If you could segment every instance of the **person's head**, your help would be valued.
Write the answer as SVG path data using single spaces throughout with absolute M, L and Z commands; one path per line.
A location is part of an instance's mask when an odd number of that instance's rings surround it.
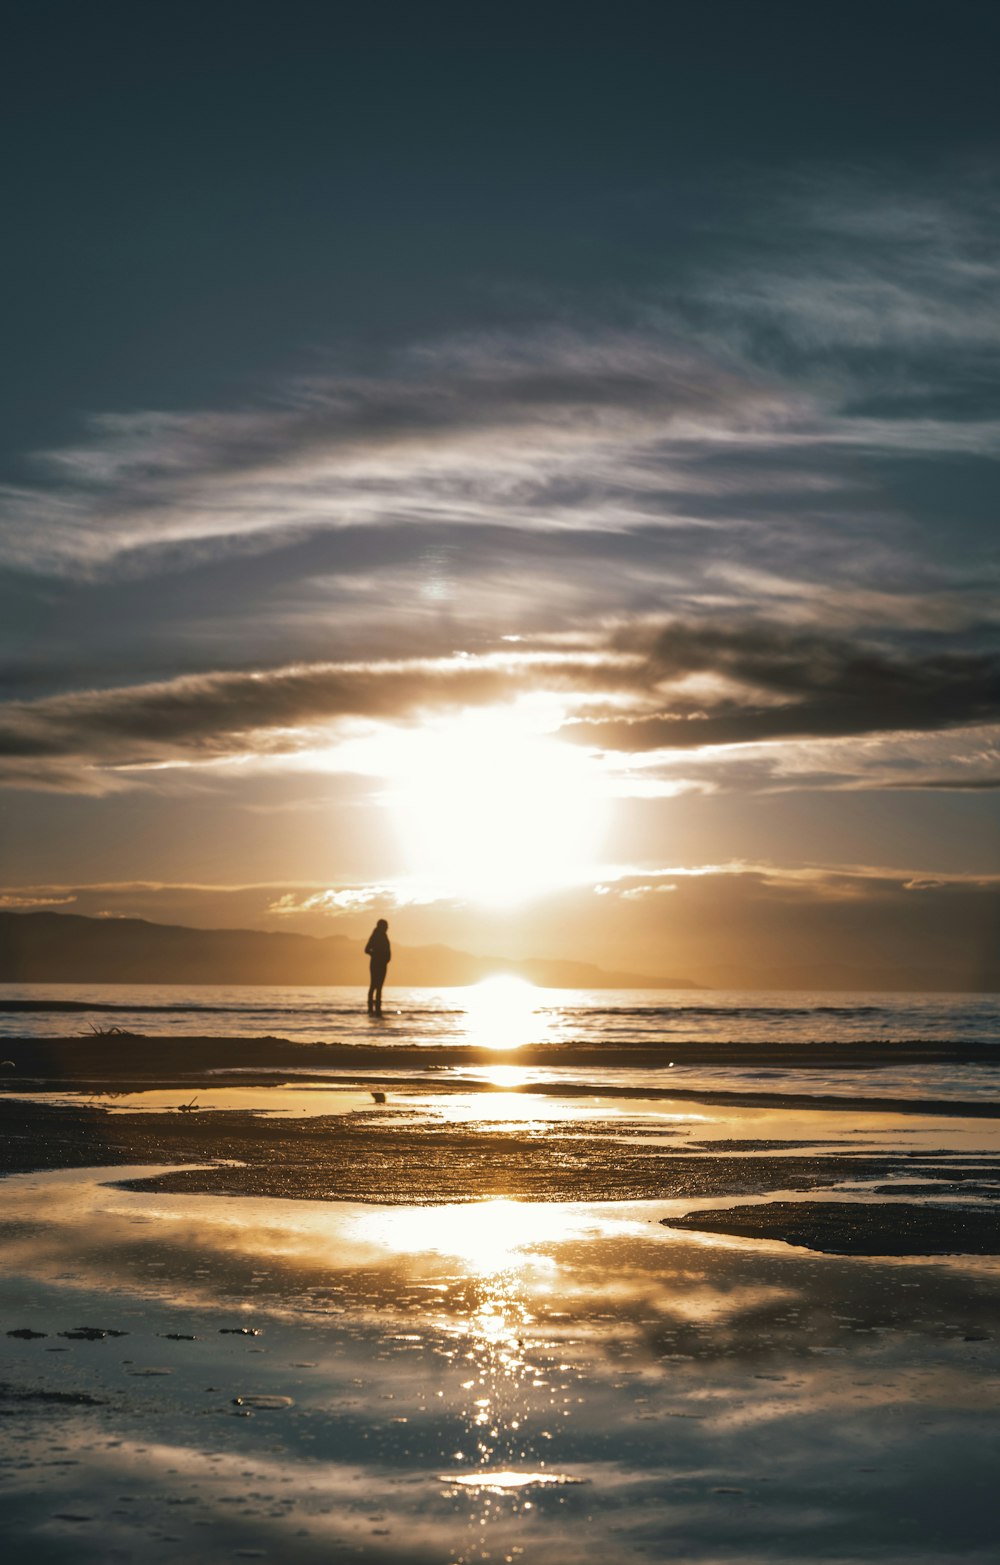
M 378 920 L 376 926 L 377 930 L 384 932 L 388 929 L 388 922 L 384 918 Z

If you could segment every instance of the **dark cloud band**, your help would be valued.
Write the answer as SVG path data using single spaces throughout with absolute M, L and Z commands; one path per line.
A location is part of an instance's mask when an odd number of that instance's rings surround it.
M 742 687 L 746 694 L 707 702 L 669 702 L 659 711 L 581 720 L 567 727 L 587 743 L 628 751 L 808 738 L 836 738 L 884 732 L 930 731 L 1000 720 L 1000 653 L 995 648 L 927 653 L 886 649 L 866 643 L 852 643 L 760 623 L 729 629 L 701 625 L 668 627 L 651 642 L 647 665 L 651 680 L 677 681 L 692 675 L 708 675 Z
M 932 652 L 846 641 L 759 621 L 723 628 L 682 622 L 596 637 L 588 650 L 359 664 L 316 664 L 257 671 L 209 673 L 135 687 L 73 693 L 0 707 L 0 750 L 10 782 L 56 767 L 63 787 L 67 763 L 84 768 L 294 752 L 316 744 L 316 729 L 351 719 L 385 722 L 509 701 L 530 692 L 547 691 L 566 697 L 569 714 L 561 733 L 595 748 L 628 752 L 940 730 L 1000 721 L 1000 654 L 988 637 L 983 647 L 951 646 Z

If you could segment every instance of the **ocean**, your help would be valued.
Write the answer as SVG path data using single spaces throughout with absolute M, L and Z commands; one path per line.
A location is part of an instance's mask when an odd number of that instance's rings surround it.
M 1000 996 L 977 994 L 537 989 L 515 978 L 499 977 L 471 987 L 395 989 L 387 992 L 385 1017 L 373 1020 L 366 1013 L 364 988 L 136 985 L 0 985 L 0 1037 L 71 1037 L 113 1027 L 141 1036 L 276 1037 L 296 1042 L 353 1045 L 384 1050 L 387 1077 L 398 1069 L 412 1079 L 422 1049 L 436 1056 L 426 1067 L 427 1079 L 498 1077 L 495 1085 L 648 1089 L 708 1086 L 733 1090 L 981 1101 L 997 1096 L 1000 1035 Z M 482 1064 L 468 1064 L 469 1047 L 483 1049 Z M 788 1045 L 796 1046 L 794 1064 L 780 1059 Z M 447 1049 L 462 1053 L 461 1063 L 447 1064 Z M 333 1079 L 350 1071 L 340 1063 L 328 1072 Z M 530 1051 L 531 1063 L 519 1068 L 518 1057 Z M 682 1063 L 670 1059 L 674 1049 L 686 1055 Z

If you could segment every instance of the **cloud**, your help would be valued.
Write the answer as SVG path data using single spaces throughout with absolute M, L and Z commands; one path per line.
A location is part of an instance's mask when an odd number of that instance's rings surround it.
M 283 380 L 254 405 L 178 410 L 138 409 L 92 414 L 79 441 L 33 454 L 38 479 L 0 491 L 0 559 L 29 572 L 77 576 L 160 571 L 171 557 L 202 559 L 279 546 L 318 529 L 496 525 L 532 530 L 620 531 L 648 522 L 746 526 L 762 504 L 751 469 L 762 455 L 769 465 L 770 509 L 795 524 L 825 516 L 862 478 L 852 459 L 863 454 L 993 453 L 1000 428 L 994 391 L 1000 342 L 1000 200 L 994 183 L 977 169 L 924 174 L 829 169 L 821 180 L 789 174 L 727 194 L 717 223 L 687 234 L 664 286 L 570 310 L 565 299 L 540 300 L 536 325 L 397 346 L 361 374 L 346 368 Z
M 29 890 L 16 892 L 8 891 L 0 892 L 0 909 L 22 911 L 39 908 L 70 905 L 77 901 L 75 894 L 62 895 L 57 893 L 41 891 L 34 893 Z
M 914 179 L 830 169 L 821 184 L 787 175 L 730 199 L 716 229 L 688 235 L 667 285 L 611 300 L 539 299 L 536 324 L 399 346 L 370 357 L 364 374 L 348 365 L 276 383 L 244 405 L 92 414 L 77 441 L 34 454 L 34 477 L 0 492 L 0 688 L 15 694 L 107 682 L 126 665 L 144 682 L 200 669 L 440 654 L 513 631 L 534 634 L 668 608 L 676 617 L 728 616 L 770 598 L 773 616 L 869 626 L 967 620 L 998 577 L 981 544 L 996 510 L 986 498 L 1000 427 L 994 394 L 1000 339 L 993 328 L 999 203 L 984 177 Z M 918 527 L 947 527 L 950 545 L 938 558 Z M 931 505 L 929 481 L 948 460 L 943 497 Z
M 375 664 L 322 664 L 237 673 L 211 673 L 147 685 L 80 692 L 0 706 L 0 762 L 12 766 L 7 779 L 16 782 L 26 775 L 38 783 L 51 762 L 59 785 L 67 759 L 88 767 L 135 767 L 255 755 L 291 754 L 335 739 L 329 726 L 345 720 L 390 721 L 508 700 L 528 691 L 552 689 L 581 693 L 628 683 L 627 657 L 525 652 L 479 658 L 461 654 L 450 659 L 398 661 Z
M 305 883 L 287 881 L 238 884 L 156 881 L 102 881 L 94 883 L 0 886 L 0 909 L 22 912 L 54 908 L 65 909 L 87 917 L 144 919 L 157 923 L 210 928 L 280 929 L 288 927 L 321 935 L 361 929 L 360 919 L 374 908 L 407 910 L 407 918 L 419 919 L 436 911 L 452 912 L 465 907 L 452 896 L 417 886 L 407 878 L 394 881 Z
M 876 369 L 921 401 L 930 385 L 901 374 L 902 365 L 920 362 L 941 369 L 952 384 L 960 354 L 970 369 L 983 366 L 983 353 L 1000 349 L 1000 265 L 997 260 L 1000 231 L 1000 195 L 994 175 L 983 168 L 924 169 L 919 177 L 904 169 L 826 169 L 822 179 L 803 173 L 745 191 L 740 241 L 728 260 L 719 253 L 703 271 L 699 292 L 759 350 L 767 338 L 783 337 L 785 351 L 852 364 L 857 371 Z M 880 366 L 872 360 L 873 349 L 885 352 Z
M 646 672 L 650 690 L 667 687 L 656 710 L 633 714 L 582 717 L 568 723 L 564 731 L 586 743 L 628 752 L 820 737 L 844 737 L 871 733 L 938 730 L 1000 721 L 1000 650 L 995 648 L 916 651 L 859 640 L 853 642 L 770 623 L 747 623 L 741 626 L 669 624 L 648 642 Z M 683 682 L 697 675 L 718 681 L 720 694 L 697 700 L 683 693 Z M 621 641 L 633 651 L 642 634 L 628 632 Z M 669 688 L 681 684 L 680 699 Z
M 925 732 L 906 731 L 848 737 L 749 742 L 713 748 L 628 752 L 627 771 L 618 779 L 617 792 L 630 797 L 671 797 L 690 792 L 706 794 L 738 793 L 762 795 L 804 791 L 851 792 L 875 790 L 986 793 L 1000 787 L 1000 724 Z
M 917 780 L 897 782 L 895 786 L 905 789 L 924 789 L 932 791 L 948 791 L 989 792 L 1000 791 L 1000 772 L 991 776 L 975 778 L 967 777 L 928 777 Z
M 453 898 L 444 898 L 429 890 L 423 890 L 402 884 L 375 883 L 337 888 L 329 888 L 304 895 L 300 892 L 285 892 L 267 905 L 266 913 L 283 918 L 300 918 L 307 915 L 321 915 L 336 917 L 342 914 L 378 907 L 411 907 L 431 904 L 444 900 L 453 902 Z
M 938 633 L 930 650 L 899 633 L 891 640 L 853 639 L 772 621 L 745 619 L 732 623 L 703 620 L 638 621 L 532 647 L 530 641 L 490 654 L 359 663 L 318 663 L 249 671 L 208 673 L 129 687 L 74 692 L 0 706 L 0 776 L 9 784 L 99 788 L 123 784 L 123 768 L 154 768 L 249 758 L 277 760 L 331 749 L 375 725 L 409 722 L 539 695 L 552 697 L 562 737 L 639 760 L 650 753 L 699 751 L 693 768 L 663 762 L 654 792 L 719 784 L 712 753 L 738 745 L 741 784 L 803 786 L 811 775 L 820 786 L 854 785 L 876 776 L 883 785 L 919 783 L 912 753 L 882 753 L 831 750 L 828 742 L 963 729 L 971 736 L 962 755 L 950 764 L 947 748 L 926 753 L 922 770 L 930 786 L 941 786 L 943 767 L 960 781 L 981 788 L 1000 766 L 995 726 L 1000 720 L 1000 652 L 997 632 L 981 625 L 958 638 Z M 632 779 L 639 790 L 653 778 L 647 767 Z
M 998 765 L 988 736 L 981 757 L 862 756 L 862 737 L 983 733 L 998 719 L 997 560 L 981 546 L 996 513 L 988 499 L 996 441 L 1000 201 L 985 174 L 911 176 L 830 170 L 821 182 L 786 175 L 731 201 L 659 289 L 611 303 L 540 300 L 538 325 L 393 348 L 361 374 L 346 367 L 279 383 L 250 406 L 94 415 L 78 441 L 36 455 L 36 482 L 7 487 L 0 501 L 0 689 L 17 698 L 0 707 L 2 780 L 25 787 L 108 792 L 130 780 L 117 768 L 289 754 L 356 722 L 391 722 L 549 688 L 568 694 L 565 737 L 637 758 L 637 777 L 678 788 L 884 785 L 987 789 Z M 494 657 L 507 634 L 524 636 L 524 652 L 575 640 L 580 658 Z
M 635 498 L 663 483 L 647 461 L 664 437 L 699 442 L 763 431 L 787 420 L 793 410 L 787 393 L 758 373 L 695 353 L 668 336 L 594 330 L 589 336 L 544 327 L 520 337 L 468 338 L 401 352 L 377 376 L 320 378 L 283 384 L 268 407 L 238 411 L 148 412 L 94 416 L 85 443 L 35 455 L 46 482 L 2 490 L 2 559 L 25 570 L 99 573 L 123 561 L 135 572 L 151 547 L 154 565 L 166 547 L 261 546 L 265 538 L 351 525 L 503 522 L 550 526 L 624 526 Z

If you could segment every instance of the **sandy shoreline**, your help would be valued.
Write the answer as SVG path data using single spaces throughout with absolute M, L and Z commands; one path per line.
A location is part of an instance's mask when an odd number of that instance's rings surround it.
M 24 1094 L 62 1088 L 98 1095 L 170 1087 L 194 1090 L 227 1078 L 247 1086 L 273 1087 L 292 1082 L 330 1084 L 333 1079 L 371 1089 L 417 1088 L 439 1074 L 439 1090 L 491 1091 L 482 1074 L 514 1062 L 521 1073 L 575 1069 L 586 1079 L 558 1081 L 560 1095 L 592 1096 L 598 1090 L 586 1072 L 644 1071 L 663 1080 L 641 1087 L 643 1097 L 774 1107 L 893 1112 L 905 1115 L 935 1113 L 956 1117 L 1000 1118 L 1000 1099 L 900 1095 L 879 1087 L 879 1071 L 903 1067 L 964 1066 L 996 1068 L 997 1049 L 975 1042 L 923 1040 L 853 1043 L 730 1043 L 672 1040 L 667 1044 L 605 1048 L 569 1043 L 521 1046 L 510 1057 L 489 1046 L 452 1045 L 447 1047 L 390 1041 L 384 1044 L 298 1043 L 271 1037 L 114 1035 L 65 1038 L 6 1038 L 0 1045 L 5 1060 L 0 1090 Z M 735 1089 L 707 1081 L 688 1086 L 671 1077 L 670 1067 L 795 1072 L 795 1090 L 743 1082 Z M 814 1076 L 871 1072 L 871 1090 L 836 1093 L 821 1088 Z M 636 1095 L 636 1086 L 606 1080 L 599 1095 L 626 1100 Z M 556 1090 L 552 1082 L 526 1080 L 511 1090 L 543 1096 Z
M 0 1046 L 21 1074 L 63 1076 L 86 1074 L 154 1076 L 165 1072 L 187 1074 L 213 1070 L 379 1068 L 411 1065 L 423 1069 L 505 1062 L 494 1044 L 424 1044 L 393 1036 L 389 1020 L 377 1043 L 299 1042 L 279 1037 L 134 1033 L 48 1037 L 14 1036 L 3 1039 Z M 843 1070 L 893 1065 L 998 1065 L 997 1047 L 974 1040 L 907 1039 L 836 1042 L 788 1040 L 757 1042 L 672 1038 L 651 1043 L 632 1042 L 597 1045 L 569 1040 L 519 1044 L 513 1057 L 520 1066 L 666 1067 L 675 1065 Z
M 492 1094 L 477 1093 L 464 1123 L 446 1117 L 458 1092 L 427 1092 L 418 1096 L 397 1090 L 390 1103 L 344 1113 L 269 1117 L 269 1093 L 259 1092 L 261 1111 L 205 1107 L 197 1112 L 113 1111 L 101 1105 L 38 1102 L 25 1095 L 0 1098 L 0 1172 L 160 1164 L 155 1176 L 131 1178 L 128 1188 L 149 1193 L 360 1202 L 387 1206 L 477 1202 L 493 1199 L 555 1203 L 652 1200 L 739 1201 L 793 1193 L 800 1198 L 847 1190 L 850 1220 L 833 1237 L 834 1249 L 862 1253 L 1000 1253 L 1000 1153 L 982 1115 L 983 1135 L 977 1143 L 972 1115 L 964 1141 L 943 1127 L 963 1123 L 961 1111 L 938 1119 L 923 1106 L 919 1120 L 924 1140 L 916 1145 L 901 1132 L 878 1149 L 851 1134 L 857 1106 L 839 1101 L 834 1112 L 814 1117 L 827 1127 L 821 1139 L 784 1140 L 774 1134 L 783 1124 L 802 1138 L 802 1104 L 786 1106 L 745 1137 L 707 1138 L 697 1127 L 704 1114 L 666 1116 L 665 1123 L 591 1114 L 586 1118 L 559 1117 L 536 1098 L 525 1121 L 488 1119 Z M 757 1216 L 740 1208 L 741 1227 L 716 1230 L 782 1238 L 823 1248 L 828 1231 L 818 1219 L 803 1242 L 803 1210 Z M 891 1202 L 922 1197 L 920 1218 L 899 1238 L 883 1214 Z M 516 1114 L 517 1095 L 502 1095 L 503 1104 Z M 974 1221 L 959 1221 L 955 1215 L 974 1206 Z M 682 1130 L 669 1128 L 672 1117 L 692 1121 Z
M 0 1104 L 0 1509 L 16 1565 L 218 1565 L 229 1558 L 264 1558 L 296 1565 L 447 1565 L 483 1558 L 549 1565 L 771 1559 L 776 1536 L 789 1562 L 837 1556 L 926 1565 L 987 1559 L 995 1533 L 993 1442 L 1000 1359 L 995 1329 L 1000 1271 L 1000 1139 L 996 1104 L 823 1097 L 806 1093 L 526 1083 L 502 1090 L 470 1074 L 491 1053 L 469 1050 L 469 1075 L 385 1067 L 383 1049 L 337 1076 L 288 1067 L 303 1048 L 256 1039 L 246 1068 L 247 1040 L 159 1040 L 135 1066 L 136 1039 L 14 1046 Z M 947 1538 L 939 1532 L 943 1474 L 947 1483 Z

